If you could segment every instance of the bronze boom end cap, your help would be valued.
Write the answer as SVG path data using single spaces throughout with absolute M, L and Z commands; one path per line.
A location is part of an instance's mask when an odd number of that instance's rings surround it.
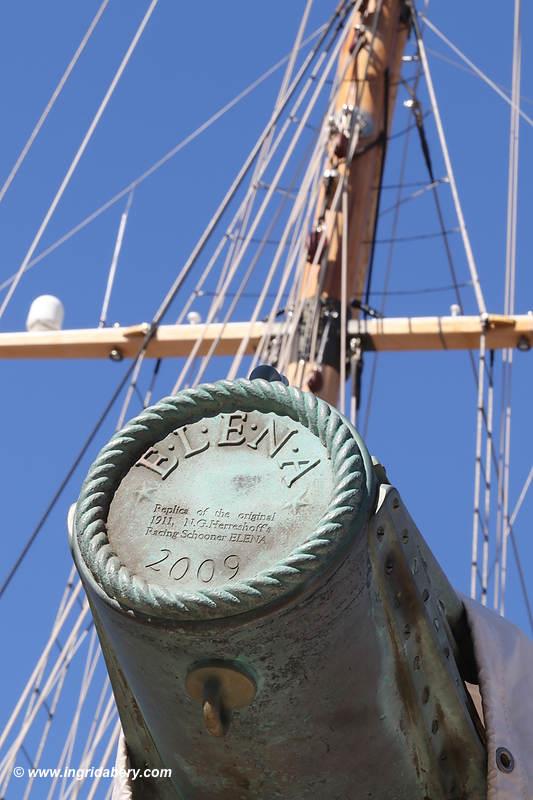
M 133 419 L 102 449 L 86 477 L 77 505 L 73 547 L 76 563 L 85 581 L 119 607 L 144 615 L 186 621 L 225 618 L 264 608 L 297 595 L 340 563 L 369 517 L 376 487 L 370 455 L 355 429 L 336 409 L 314 396 L 278 382 L 238 380 L 205 384 L 166 398 Z

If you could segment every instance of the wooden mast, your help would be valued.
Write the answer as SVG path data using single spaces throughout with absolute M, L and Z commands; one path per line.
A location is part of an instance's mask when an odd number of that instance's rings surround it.
M 339 89 L 336 101 L 336 126 L 329 141 L 324 178 L 322 183 L 301 291 L 301 301 L 311 302 L 319 296 L 323 305 L 340 304 L 341 294 L 343 213 L 339 203 L 337 209 L 330 208 L 332 182 L 346 180 L 348 216 L 346 296 L 348 301 L 362 299 L 367 273 L 376 218 L 377 201 L 381 180 L 385 147 L 395 103 L 403 54 L 408 34 L 409 25 L 404 2 L 400 0 L 369 0 L 362 4 L 353 28 L 348 32 L 338 61 Z M 338 399 L 340 378 L 338 358 L 336 364 L 308 362 L 303 352 L 296 353 L 288 371 L 289 383 L 309 389 L 335 405 Z M 346 159 L 350 132 L 355 124 L 359 130 L 358 144 L 350 164 Z M 313 251 L 324 227 L 326 231 L 323 259 L 317 257 Z M 321 276 L 320 262 L 324 259 L 326 264 Z
M 299 301 L 314 308 L 317 299 L 340 306 L 343 251 L 347 265 L 345 296 L 348 302 L 363 298 L 377 213 L 377 204 L 384 160 L 385 139 L 390 130 L 409 22 L 404 0 L 363 0 L 353 25 L 346 35 L 339 59 L 339 88 L 335 102 L 335 117 L 326 157 L 326 176 L 322 183 L 315 215 L 315 246 L 324 227 L 328 233 L 324 253 L 325 269 L 321 271 L 319 250 L 305 265 Z M 246 354 L 253 354 L 265 337 L 284 334 L 285 325 L 243 322 L 201 325 L 160 325 L 146 343 L 149 324 L 97 329 L 0 333 L 0 359 L 85 358 L 135 358 L 142 349 L 147 358 L 180 357 L 189 355 L 198 338 L 202 339 L 197 355 L 205 355 L 216 341 L 216 355 L 232 355 L 237 353 L 243 339 L 247 339 Z M 424 317 L 357 320 L 358 312 L 356 308 L 346 326 L 348 337 L 360 340 L 365 350 L 394 351 L 478 349 L 482 334 L 489 349 L 516 348 L 525 351 L 533 347 L 533 316 L 489 314 L 478 317 Z M 286 370 L 291 384 L 313 390 L 333 404 L 337 403 L 340 384 L 338 346 L 336 363 L 317 363 L 296 354 Z M 345 227 L 340 203 L 330 207 L 337 188 L 345 177 L 348 213 Z M 355 123 L 359 132 L 356 150 L 351 162 L 347 162 L 347 145 Z M 349 231 L 343 247 L 343 229 Z

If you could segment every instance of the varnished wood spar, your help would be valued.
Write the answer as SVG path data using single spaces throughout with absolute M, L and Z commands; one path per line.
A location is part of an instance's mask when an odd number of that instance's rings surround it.
M 482 330 L 486 331 L 486 348 L 491 349 L 513 348 L 519 346 L 533 345 L 533 315 L 508 316 L 491 315 L 483 326 L 479 317 L 430 317 L 396 318 L 360 321 L 352 320 L 348 325 L 348 336 L 361 336 L 365 348 L 378 351 L 413 351 L 478 349 Z M 138 353 L 147 330 L 146 324 L 129 327 L 59 331 L 32 333 L 20 332 L 0 334 L 0 359 L 108 358 L 114 350 L 117 357 L 132 358 Z M 204 325 L 167 325 L 159 328 L 148 346 L 147 357 L 187 356 L 194 343 L 204 330 Z M 207 325 L 199 354 L 205 354 L 214 340 L 221 337 L 215 353 L 222 355 L 233 355 L 250 329 L 249 322 L 237 322 L 225 325 L 217 324 Z M 267 330 L 267 323 L 257 322 L 252 324 L 247 353 L 252 354 Z M 271 330 L 272 335 L 282 332 L 281 323 Z
M 372 130 L 361 130 L 357 154 L 349 167 L 335 156 L 333 143 L 329 147 L 327 167 L 339 169 L 339 181 L 347 170 L 348 194 L 348 265 L 347 288 L 348 301 L 363 295 L 375 222 L 377 201 L 383 155 L 383 137 L 388 135 L 393 114 L 403 54 L 409 29 L 401 19 L 402 3 L 398 0 L 383 0 L 373 43 L 371 34 L 378 1 L 368 0 L 365 13 L 355 21 L 366 28 L 364 45 L 357 51 L 357 31 L 353 29 L 347 33 L 340 57 L 338 71 L 342 77 L 336 101 L 336 110 L 340 112 L 345 104 L 357 107 L 362 114 L 372 121 Z M 319 296 L 340 299 L 342 213 L 326 211 L 326 225 L 331 231 L 327 248 L 327 268 L 323 286 L 319 286 L 319 266 L 307 262 L 301 297 L 308 298 Z M 326 366 L 322 369 L 323 385 L 318 394 L 333 404 L 337 403 L 339 388 L 339 372 Z M 313 363 L 303 364 L 292 363 L 288 370 L 290 379 L 306 388 L 308 378 L 317 366 Z M 318 200 L 316 224 L 324 206 L 324 189 Z M 355 58 L 350 51 L 355 44 L 357 54 Z

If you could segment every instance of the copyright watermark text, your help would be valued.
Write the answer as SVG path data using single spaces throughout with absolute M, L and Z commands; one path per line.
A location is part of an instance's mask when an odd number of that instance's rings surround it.
M 99 767 L 75 768 L 46 768 L 42 767 L 26 768 L 17 765 L 13 769 L 13 776 L 17 778 L 68 778 L 79 781 L 95 778 L 113 779 L 118 778 L 134 781 L 140 778 L 170 778 L 172 774 L 172 769 L 150 769 L 118 768 L 114 766 L 109 768 Z

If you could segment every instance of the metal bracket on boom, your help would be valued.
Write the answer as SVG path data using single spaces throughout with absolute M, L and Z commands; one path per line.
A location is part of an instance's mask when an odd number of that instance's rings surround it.
M 340 304 L 338 300 L 320 298 L 318 301 L 310 297 L 304 304 L 298 325 L 297 342 L 297 354 L 298 360 L 315 361 L 319 366 L 328 365 L 338 370 L 340 363 Z

